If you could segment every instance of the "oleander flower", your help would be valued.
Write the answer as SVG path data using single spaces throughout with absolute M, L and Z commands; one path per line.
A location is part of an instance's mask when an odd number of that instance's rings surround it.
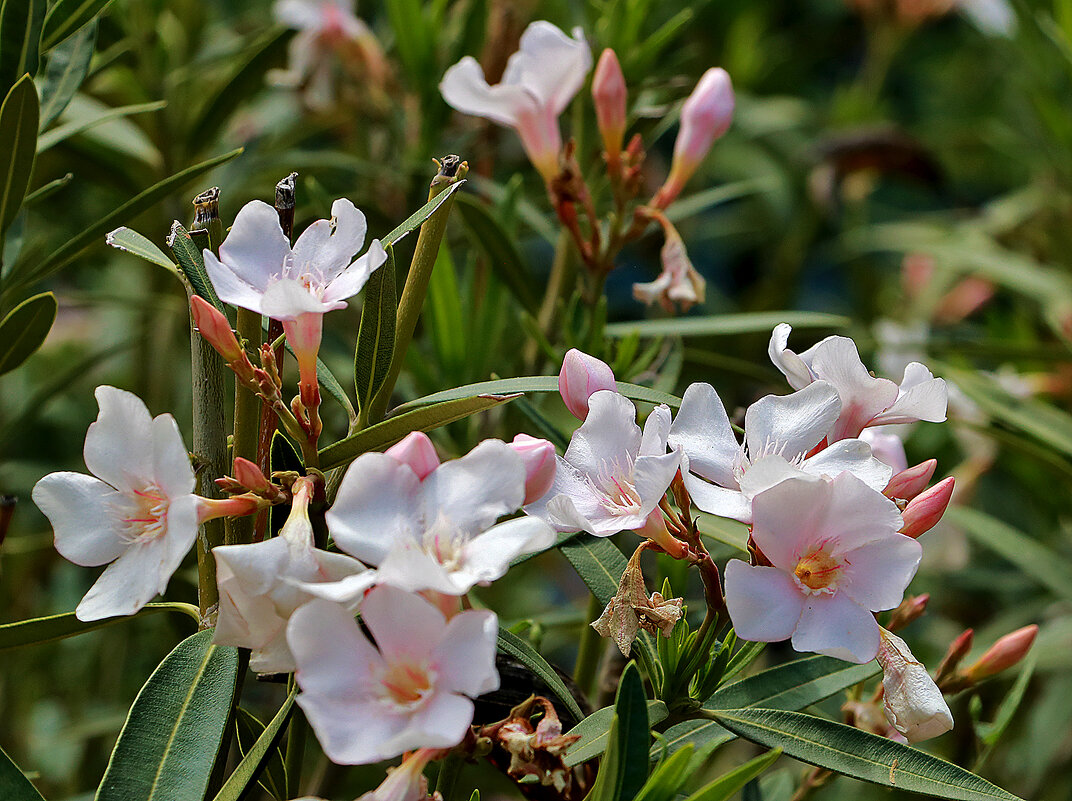
M 951 713 L 942 693 L 923 664 L 916 660 L 906 643 L 895 634 L 880 627 L 880 645 L 877 657 L 883 671 L 883 701 L 885 715 L 890 724 L 910 742 L 917 742 L 938 736 L 953 728 L 954 723 Z
M 302 477 L 295 482 L 291 512 L 278 536 L 259 543 L 219 546 L 212 551 L 217 563 L 217 580 L 219 588 L 219 615 L 213 639 L 214 643 L 251 649 L 250 667 L 258 673 L 291 672 L 296 667 L 286 640 L 286 625 L 291 614 L 314 596 L 302 589 L 302 584 L 334 582 L 350 577 L 353 584 L 364 583 L 366 589 L 372 586 L 375 574 L 352 557 L 315 549 L 308 508 L 313 489 L 312 480 Z
M 855 475 L 873 489 L 881 491 L 889 481 L 893 469 L 874 457 L 868 444 L 858 439 L 846 439 L 814 453 L 840 415 L 841 406 L 836 389 L 827 382 L 817 381 L 787 396 L 767 396 L 753 403 L 746 411 L 744 444 L 738 444 L 725 408 L 715 390 L 706 383 L 694 383 L 687 388 L 669 434 L 668 444 L 682 453 L 682 475 L 685 486 L 697 507 L 709 513 L 749 523 L 752 519 L 752 500 L 755 493 L 767 488 L 766 484 L 757 480 L 746 482 L 744 478 L 754 463 L 771 455 L 780 456 L 807 474 L 832 477 L 846 471 Z
M 71 472 L 54 472 L 39 480 L 32 491 L 33 500 L 52 523 L 57 551 L 72 563 L 84 566 L 108 566 L 75 609 L 79 620 L 88 621 L 135 613 L 157 595 L 164 592 L 169 580 L 195 542 L 202 499 L 194 495 L 195 479 L 188 454 L 174 418 L 168 413 L 152 418 L 141 398 L 111 386 L 98 386 L 95 392 L 100 411 L 96 421 L 88 427 L 83 454 L 91 475 Z
M 896 608 L 917 568 L 923 551 L 918 542 L 899 533 L 902 519 L 895 504 L 848 472 L 830 480 L 801 474 L 775 481 L 769 489 L 754 495 L 752 539 L 771 565 L 754 565 L 731 559 L 725 571 L 726 604 L 737 635 L 747 640 L 771 642 L 792 638 L 793 648 L 861 663 L 875 659 L 880 643 L 879 628 L 872 612 Z M 769 456 L 749 471 L 784 471 L 786 462 Z
M 461 611 L 449 621 L 425 599 L 390 586 L 378 586 L 369 591 L 361 606 L 362 621 L 376 643 L 372 644 L 345 608 L 324 600 L 312 600 L 292 614 L 287 629 L 288 643 L 297 663 L 296 680 L 302 691 L 298 699 L 326 755 L 338 764 L 366 764 L 382 761 L 416 748 L 448 748 L 462 741 L 475 713 L 472 698 L 499 688 L 499 677 L 494 663 L 498 628 L 496 614 L 483 610 Z
M 490 87 L 479 63 L 469 55 L 447 70 L 440 85 L 444 100 L 458 111 L 488 119 L 500 125 L 516 129 L 529 159 L 548 183 L 558 174 L 558 160 L 562 145 L 558 117 L 583 85 L 592 62 L 590 49 L 580 29 L 574 29 L 572 39 L 548 21 L 536 21 L 529 25 L 520 38 L 520 49 L 509 58 L 501 83 Z
M 903 378 L 899 385 L 888 379 L 874 377 L 863 364 L 853 339 L 831 335 L 799 355 L 787 348 L 791 327 L 783 322 L 775 327 L 769 344 L 769 354 L 774 364 L 785 376 L 793 389 L 800 389 L 817 380 L 827 381 L 835 387 L 841 400 L 841 414 L 831 430 L 828 439 L 832 443 L 842 439 L 857 437 L 866 427 L 919 421 L 940 422 L 946 420 L 947 388 L 943 379 L 937 378 L 920 362 L 911 362 L 905 367 Z

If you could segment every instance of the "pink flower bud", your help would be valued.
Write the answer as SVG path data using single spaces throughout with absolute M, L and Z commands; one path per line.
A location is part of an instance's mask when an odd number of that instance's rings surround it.
M 194 295 L 191 299 L 191 315 L 194 325 L 198 330 L 203 338 L 229 363 L 244 359 L 244 353 L 225 315 L 201 297 Z
M 882 493 L 891 499 L 896 498 L 907 500 L 912 500 L 924 490 L 929 482 L 937 466 L 937 460 L 931 459 L 903 470 L 893 476 Z M 865 428 L 865 433 L 870 430 Z
M 570 412 L 580 420 L 584 420 L 588 413 L 588 402 L 591 395 L 600 390 L 618 391 L 612 368 L 604 362 L 577 349 L 571 349 L 565 355 L 559 377 L 559 389 L 563 400 Z
M 618 159 L 623 143 L 626 126 L 627 89 L 619 61 L 614 51 L 608 47 L 603 52 L 598 62 L 593 76 L 592 89 L 598 124 L 603 140 L 609 163 Z
M 556 469 L 555 448 L 549 441 L 532 437 L 524 433 L 516 435 L 510 446 L 522 459 L 526 472 L 524 504 L 532 503 L 545 495 L 550 489 L 553 483 Z
M 270 484 L 259 467 L 254 463 L 242 457 L 235 457 L 233 467 L 234 478 L 244 487 L 249 490 L 260 494 L 270 489 Z
M 675 199 L 709 152 L 714 142 L 725 133 L 731 123 L 735 104 L 735 98 L 730 77 L 723 68 L 711 68 L 704 74 L 682 108 L 680 127 L 675 145 L 671 170 L 666 182 L 656 195 L 652 204 L 659 208 L 664 208 Z
M 955 481 L 953 477 L 948 477 L 926 491 L 915 497 L 908 505 L 903 513 L 904 524 L 901 533 L 912 538 L 916 538 L 933 528 L 941 519 L 951 500 Z
M 1024 658 L 1032 646 L 1038 631 L 1038 625 L 1032 624 L 1002 637 L 987 650 L 984 655 L 965 671 L 968 678 L 973 682 L 992 676 L 1014 665 Z
M 974 629 L 966 629 L 951 643 L 936 672 L 936 681 L 943 686 L 949 678 L 953 676 L 959 664 L 972 648 L 974 637 Z
M 421 481 L 439 466 L 440 461 L 431 440 L 422 432 L 415 430 L 385 452 L 389 456 L 411 468 Z
M 890 620 L 886 627 L 888 631 L 898 631 L 923 615 L 930 598 L 929 594 L 922 595 L 905 598 L 899 606 L 892 612 Z

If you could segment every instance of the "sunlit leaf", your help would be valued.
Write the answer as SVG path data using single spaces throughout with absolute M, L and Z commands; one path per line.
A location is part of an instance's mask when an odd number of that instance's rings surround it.
M 463 179 L 455 182 L 440 192 L 384 237 L 380 240 L 385 248 L 390 245 L 396 244 L 418 227 L 426 220 L 455 192 L 467 182 Z
M 839 329 L 847 327 L 851 321 L 848 317 L 826 313 L 785 311 L 787 312 L 762 312 L 715 315 L 699 317 L 691 316 L 609 324 L 604 331 L 608 337 L 623 337 L 633 335 L 648 337 L 673 335 L 685 337 L 692 336 L 732 336 L 750 333 L 770 333 L 777 324 L 785 322 L 797 328 Z
M 166 106 L 166 102 L 162 101 L 117 107 L 91 117 L 78 119 L 51 129 L 40 134 L 37 141 L 37 153 L 42 153 L 70 138 L 97 126 L 113 120 L 159 110 Z
M 150 603 L 132 615 L 85 622 L 78 620 L 73 612 L 60 614 L 0 625 L 0 651 L 45 643 L 66 638 L 162 612 L 177 612 L 190 616 L 196 623 L 200 623 L 200 616 L 196 607 L 183 603 L 167 602 L 169 603 Z
M 106 242 L 113 247 L 133 254 L 151 263 L 163 267 L 178 276 L 178 270 L 174 261 L 165 254 L 150 240 L 132 229 L 123 226 L 106 235 Z

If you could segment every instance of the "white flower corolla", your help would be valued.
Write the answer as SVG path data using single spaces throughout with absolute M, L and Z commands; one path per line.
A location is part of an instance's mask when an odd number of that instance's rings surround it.
M 471 698 L 499 688 L 499 677 L 494 663 L 498 628 L 496 614 L 483 610 L 461 611 L 448 621 L 432 604 L 418 596 L 389 586 L 378 586 L 369 591 L 361 606 L 362 619 L 376 644 L 371 643 L 345 608 L 323 600 L 312 600 L 292 614 L 287 629 L 288 643 L 297 663 L 296 680 L 302 691 L 298 699 L 326 755 L 338 764 L 365 764 L 379 762 L 416 748 L 448 748 L 462 740 L 475 712 Z
M 503 126 L 516 128 L 527 155 L 547 182 L 558 174 L 558 159 L 562 146 L 558 118 L 584 83 L 592 62 L 590 49 L 580 29 L 575 29 L 572 38 L 547 21 L 537 21 L 529 25 L 521 37 L 519 51 L 510 56 L 500 84 L 489 86 L 479 63 L 469 55 L 447 70 L 440 85 L 444 100 L 457 111 L 486 118 Z
M 49 519 L 54 529 L 56 550 L 69 561 L 84 566 L 109 565 L 76 608 L 77 619 L 86 621 L 134 613 L 167 588 L 167 583 L 196 540 L 200 500 L 194 493 L 195 479 L 188 454 L 174 418 L 169 413 L 152 418 L 144 403 L 131 393 L 108 386 L 98 386 L 95 395 L 101 412 L 86 433 L 83 458 L 93 476 L 71 472 L 51 473 L 37 482 L 32 493 L 33 500 Z
M 559 531 L 584 531 L 599 536 L 609 536 L 623 530 L 644 530 L 678 469 L 680 458 L 677 452 L 666 453 L 671 416 L 669 408 L 664 405 L 655 408 L 648 417 L 643 432 L 636 422 L 636 408 L 632 402 L 616 392 L 601 389 L 590 396 L 587 418 L 574 433 L 564 457 L 556 457 L 557 467 L 553 486 L 542 498 L 524 508 L 527 513 L 545 520 Z
M 895 634 L 880 628 L 881 643 L 876 657 L 883 670 L 883 698 L 886 717 L 896 730 L 906 737 L 909 742 L 918 742 L 938 736 L 952 729 L 954 724 L 951 713 L 942 693 L 922 663 L 917 661 L 904 641 Z
M 682 474 L 685 485 L 697 507 L 709 513 L 749 523 L 752 519 L 752 500 L 754 493 L 768 487 L 743 480 L 752 465 L 765 457 L 780 456 L 807 474 L 832 477 L 846 471 L 855 475 L 873 489 L 881 491 L 890 480 L 892 469 L 874 457 L 868 444 L 856 439 L 842 440 L 813 454 L 839 417 L 841 406 L 836 389 L 827 382 L 817 381 L 787 396 L 767 396 L 753 403 L 746 411 L 744 444 L 738 444 L 723 403 L 713 388 L 706 383 L 694 383 L 687 388 L 669 434 L 669 446 L 682 452 Z
M 250 668 L 259 673 L 287 672 L 294 671 L 295 663 L 286 641 L 286 624 L 291 614 L 314 596 L 301 589 L 301 584 L 339 581 L 350 576 L 353 583 L 363 582 L 367 588 L 372 586 L 374 573 L 352 557 L 315 549 L 308 508 L 312 492 L 312 481 L 302 478 L 295 483 L 292 510 L 278 536 L 261 543 L 221 546 L 212 549 L 217 565 L 217 580 L 219 588 L 219 615 L 213 639 L 214 643 L 251 649 Z
M 633 295 L 635 299 L 649 305 L 659 302 L 663 309 L 672 314 L 678 306 L 682 312 L 687 311 L 693 306 L 704 301 L 706 283 L 703 277 L 697 272 L 688 256 L 683 239 L 673 226 L 666 228 L 666 239 L 660 253 L 662 271 L 654 281 L 646 283 L 637 283 L 633 285 Z
M 802 474 L 782 479 L 753 498 L 753 541 L 772 566 L 754 566 L 739 560 L 730 560 L 725 571 L 725 593 L 728 610 L 737 635 L 747 640 L 771 642 L 790 638 L 797 651 L 815 652 L 863 664 L 875 658 L 879 648 L 879 628 L 872 612 L 896 608 L 917 568 L 923 551 L 917 541 L 898 533 L 902 519 L 895 504 L 848 472 L 830 480 Z M 749 475 L 777 466 L 777 457 L 769 457 L 753 467 Z
M 853 339 L 831 335 L 799 355 L 787 348 L 791 327 L 783 322 L 775 327 L 769 344 L 769 354 L 774 364 L 785 376 L 793 389 L 800 389 L 817 380 L 827 381 L 835 387 L 841 400 L 841 412 L 828 437 L 829 443 L 858 436 L 865 427 L 921 421 L 940 422 L 946 420 L 947 388 L 943 379 L 937 378 L 920 362 L 912 362 L 906 365 L 900 386 L 888 379 L 874 377 L 863 364 Z
M 545 522 L 526 516 L 495 524 L 500 517 L 519 511 L 525 494 L 526 472 L 523 460 L 509 445 L 497 440 L 485 440 L 464 457 L 443 463 L 420 479 L 412 466 L 384 453 L 366 453 L 354 461 L 343 476 L 335 502 L 325 517 L 336 546 L 367 564 L 378 566 L 376 581 L 414 592 L 427 590 L 455 596 L 467 593 L 476 584 L 490 582 L 504 575 L 515 557 L 553 546 L 556 534 Z M 302 587 L 328 600 L 346 602 L 364 589 L 359 578 L 332 585 Z

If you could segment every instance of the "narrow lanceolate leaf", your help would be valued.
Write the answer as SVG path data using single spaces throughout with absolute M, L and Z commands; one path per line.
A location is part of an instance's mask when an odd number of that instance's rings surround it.
M 580 721 L 584 715 L 577 702 L 553 667 L 528 643 L 507 630 L 500 628 L 497 648 L 502 652 L 522 663 L 544 682 L 555 696 L 566 708 L 576 721 Z
M 57 303 L 54 295 L 49 292 L 28 298 L 12 310 L 0 323 L 0 375 L 11 371 L 19 366 L 43 344 L 55 320 L 57 309 Z
M 388 373 L 393 352 L 397 305 L 395 281 L 395 264 L 393 247 L 387 247 L 387 262 L 372 274 L 365 286 L 360 325 L 358 333 L 354 367 L 356 394 L 359 410 L 366 409 L 384 382 Z
M 38 78 L 41 100 L 39 130 L 45 130 L 67 107 L 87 76 L 96 44 L 98 26 L 95 20 L 50 53 L 44 70 Z
M 73 612 L 49 616 L 0 625 L 0 651 L 59 640 L 120 623 L 161 612 L 178 612 L 191 616 L 196 623 L 200 621 L 198 609 L 190 604 L 182 603 L 150 603 L 133 615 L 86 622 L 78 620 Z
M 57 0 L 49 10 L 45 18 L 41 40 L 41 50 L 46 51 L 56 46 L 75 33 L 99 14 L 110 4 L 112 0 Z
M 223 311 L 224 307 L 217 295 L 205 268 L 202 251 L 194 241 L 187 230 L 179 222 L 174 221 L 168 238 L 167 244 L 175 258 L 182 274 L 190 284 L 196 294 L 215 306 L 218 310 Z M 112 245 L 111 238 L 112 234 L 108 234 L 108 243 Z
M 424 222 L 464 184 L 466 180 L 459 180 L 442 191 L 434 198 L 425 204 L 402 223 L 380 240 L 385 248 L 400 241 Z
M 720 723 L 741 737 L 771 748 L 782 748 L 787 755 L 804 762 L 855 778 L 892 788 L 960 801 L 1016 801 L 1017 797 L 960 767 L 916 749 L 839 723 L 795 712 L 764 709 L 734 709 L 714 712 Z
M 428 431 L 510 401 L 518 396 L 482 395 L 478 396 L 440 403 L 416 409 L 390 418 L 326 447 L 320 451 L 321 469 L 326 470 L 347 464 L 363 453 L 383 449 L 397 442 L 413 431 Z
M 278 752 L 277 748 L 290 715 L 297 692 L 296 690 L 289 694 L 282 706 L 253 743 L 243 750 L 244 754 L 238 765 L 215 797 L 214 801 L 238 801 Z
M 106 235 L 106 242 L 113 247 L 128 252 L 156 265 L 163 267 L 178 277 L 179 271 L 174 261 L 170 258 L 150 240 L 139 233 L 127 227 L 121 227 L 111 232 Z
M 38 69 L 42 25 L 45 18 L 46 0 L 7 0 L 0 5 L 0 92 L 6 92 L 23 75 L 35 76 Z
M 633 801 L 673 801 L 684 784 L 691 776 L 687 768 L 694 748 L 690 745 L 668 756 L 660 762 L 636 797 Z
M 29 780 L 1 748 L 0 751 L 0 797 L 6 801 L 44 801 L 44 799 Z
M 781 748 L 775 748 L 767 753 L 755 758 L 719 777 L 688 797 L 687 801 L 726 801 L 753 779 L 760 775 L 777 760 L 779 756 L 783 753 Z
M 472 397 L 485 394 L 532 393 L 557 393 L 559 389 L 557 376 L 529 376 L 485 381 L 439 392 L 410 401 L 396 408 L 393 413 L 397 413 L 439 402 Z M 617 389 L 619 393 L 635 401 L 656 404 L 665 404 L 675 409 L 680 407 L 681 398 L 651 388 L 625 382 L 617 382 Z
M 464 194 L 457 199 L 457 209 L 474 242 L 486 257 L 493 270 L 519 302 L 523 308 L 532 314 L 536 314 L 539 304 L 531 273 L 509 235 L 503 229 L 495 218 L 479 200 Z
M 37 91 L 32 79 L 25 74 L 10 90 L 0 106 L 0 236 L 6 231 L 14 219 L 25 196 L 34 163 L 39 117 L 39 107 Z
M 567 733 L 581 738 L 570 746 L 564 761 L 567 766 L 577 765 L 603 753 L 607 746 L 610 725 L 615 712 L 615 706 L 608 706 L 598 710 L 587 717 Z M 667 706 L 661 701 L 647 701 L 647 710 L 649 726 L 653 726 L 665 720 L 668 715 Z
M 43 133 L 38 137 L 37 146 L 37 153 L 42 153 L 66 140 L 83 132 L 113 120 L 159 110 L 167 106 L 164 100 L 140 104 L 135 104 L 114 108 L 92 117 L 77 120 L 56 127 Z
M 239 663 L 237 649 L 212 645 L 213 630 L 205 630 L 191 636 L 179 644 L 155 670 L 136 698 L 121 732 L 96 795 L 96 801 L 168 801 L 172 799 L 199 799 L 203 797 L 225 732 L 234 695 Z
M 797 328 L 841 329 L 847 327 L 852 321 L 847 317 L 827 313 L 811 312 L 788 312 L 762 312 L 662 319 L 610 324 L 606 326 L 605 332 L 608 337 L 624 337 L 634 334 L 646 337 L 674 335 L 681 336 L 732 336 L 749 333 L 769 333 L 779 323 L 786 322 Z
M 634 663 L 630 662 L 626 666 L 618 687 L 606 753 L 587 801 L 632 801 L 647 780 L 649 762 L 647 756 L 651 739 L 642 680 Z

